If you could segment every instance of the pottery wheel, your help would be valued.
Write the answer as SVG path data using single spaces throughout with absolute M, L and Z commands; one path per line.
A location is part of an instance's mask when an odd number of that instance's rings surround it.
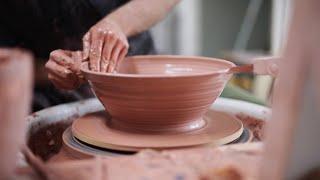
M 77 154 L 93 156 L 98 155 L 109 156 L 128 155 L 132 154 L 132 152 L 114 151 L 109 149 L 99 148 L 85 143 L 79 140 L 72 135 L 71 128 L 67 128 L 64 132 L 62 137 L 64 146 L 69 153 L 73 154 Z M 243 131 L 243 132 L 239 138 L 235 140 L 228 144 L 238 144 L 251 142 L 253 138 L 253 134 L 249 129 L 245 127 Z
M 243 126 L 240 120 L 229 114 L 212 110 L 209 110 L 203 117 L 207 124 L 202 128 L 191 132 L 172 134 L 154 134 L 131 132 L 121 130 L 110 127 L 112 119 L 104 112 L 92 113 L 79 118 L 74 121 L 71 128 L 73 136 L 82 141 L 88 144 L 98 147 L 109 149 L 125 151 L 136 151 L 147 148 L 156 149 L 160 149 L 177 148 L 208 144 L 215 145 L 220 145 L 229 143 L 239 138 L 243 131 Z
M 112 150 L 100 148 L 86 144 L 82 142 L 76 138 L 72 135 L 71 129 L 69 126 L 64 132 L 62 136 L 63 144 L 65 148 L 66 151 L 72 154 L 76 154 L 85 155 L 93 156 L 97 155 L 108 156 L 129 155 L 134 154 L 131 152 L 114 151 Z M 82 157 L 78 158 L 81 159 L 81 158 Z

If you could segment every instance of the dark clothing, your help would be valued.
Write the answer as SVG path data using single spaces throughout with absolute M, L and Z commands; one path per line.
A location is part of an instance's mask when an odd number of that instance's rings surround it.
M 0 7 L 0 46 L 11 47 L 20 47 L 28 49 L 32 51 L 36 58 L 47 60 L 50 52 L 56 49 L 77 50 L 82 50 L 82 37 L 89 29 L 92 26 L 105 16 L 114 10 L 127 2 L 127 0 L 2 0 Z M 36 106 L 36 110 L 49 106 L 79 99 L 87 97 L 87 93 L 66 92 L 61 91 L 49 86 L 47 87 L 35 87 L 35 103 L 40 103 L 42 98 L 47 102 Z M 153 42 L 150 33 L 147 31 L 130 38 L 129 39 L 130 46 L 128 55 L 151 54 L 155 53 Z
M 50 52 L 56 49 L 61 49 L 78 50 L 82 48 L 82 37 L 89 29 L 92 26 L 105 16 L 125 3 L 127 2 L 123 0 L 2 0 L 0 8 L 0 46 L 17 46 L 24 47 L 33 51 L 36 57 L 43 58 L 47 58 Z M 144 54 L 154 52 L 153 44 L 150 33 L 146 31 L 129 39 L 130 46 L 129 55 Z

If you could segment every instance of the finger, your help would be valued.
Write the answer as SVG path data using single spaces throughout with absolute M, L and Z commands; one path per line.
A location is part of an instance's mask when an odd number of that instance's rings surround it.
M 57 50 L 50 52 L 50 59 L 54 61 L 58 64 L 66 67 L 71 67 L 73 65 L 73 61 L 71 57 L 71 51 Z
M 61 87 L 66 87 L 70 85 L 67 85 L 71 83 L 67 82 L 66 82 L 52 74 L 48 74 L 48 79 L 49 77 L 50 81 L 54 83 L 56 87 L 60 88 Z
M 45 66 L 47 68 L 48 72 L 48 78 L 53 82 L 56 87 L 63 89 L 73 89 L 77 87 L 80 81 L 79 81 L 77 77 L 73 72 L 69 70 L 64 66 L 62 66 L 58 64 L 54 61 L 50 59 L 49 60 Z
M 83 57 L 84 59 L 88 59 L 89 57 L 90 50 L 91 34 L 90 32 L 89 32 L 85 34 L 82 40 L 83 44 Z
M 74 61 L 78 61 L 82 62 L 83 58 L 83 52 L 81 51 L 73 51 L 71 54 L 72 59 L 76 60 Z
M 90 69 L 94 71 L 100 71 L 100 65 L 102 50 L 104 39 L 103 40 L 104 36 L 103 33 L 99 31 L 94 32 L 96 33 L 92 33 L 91 42 L 91 47 L 89 57 L 90 61 L 89 66 L 90 64 Z
M 49 54 L 51 55 L 51 54 L 55 55 L 56 54 L 61 54 L 59 53 L 64 54 L 70 57 L 72 52 L 73 51 L 67 50 L 57 49 L 53 51 Z
M 77 51 L 72 53 L 72 57 L 75 62 L 74 65 L 71 70 L 74 72 L 75 72 L 76 77 L 80 84 L 81 83 L 85 82 L 84 76 L 82 75 L 80 70 L 82 61 L 83 61 L 83 53 L 81 51 Z
M 107 72 L 107 70 L 110 60 L 103 56 L 102 55 L 101 64 L 101 72 Z
M 103 53 L 103 57 L 101 63 L 101 71 L 103 72 L 107 72 L 108 67 L 110 62 L 112 50 L 116 44 L 117 39 L 116 38 L 115 34 L 110 31 L 107 32 L 106 40 L 104 44 Z
M 117 43 L 113 49 L 112 51 L 111 58 L 108 68 L 107 72 L 111 72 L 115 69 L 116 63 L 117 63 L 120 52 L 123 47 L 123 44 L 119 41 L 117 41 Z
M 55 76 L 51 74 L 48 74 L 48 77 L 50 80 L 54 85 L 56 87 L 60 89 L 63 89 L 70 90 L 74 88 L 74 83 L 71 83 L 58 78 Z
M 120 52 L 117 63 L 116 62 L 115 70 L 114 68 L 113 72 L 118 71 L 119 71 L 119 69 L 121 65 L 122 62 L 127 54 L 128 50 L 127 46 L 126 48 L 125 46 Z
M 71 68 L 72 71 L 78 73 L 80 72 L 80 67 L 83 60 L 83 53 L 80 51 L 74 51 L 76 52 L 72 52 L 72 58 L 74 62 L 73 66 Z
M 66 76 L 58 73 L 55 71 L 49 70 L 48 77 L 51 80 L 49 81 L 53 81 L 54 80 L 57 87 L 59 87 L 68 85 L 69 88 L 67 89 L 72 89 L 78 86 L 76 85 L 79 84 L 79 80 L 71 73 L 68 73 Z
M 49 60 L 46 64 L 45 66 L 50 74 L 57 76 L 63 79 L 67 79 L 71 77 L 72 72 L 64 67 L 56 63 L 55 61 Z
M 106 42 L 107 42 L 105 50 L 105 54 L 104 54 L 107 60 L 110 60 L 111 58 L 111 54 L 113 49 L 117 42 L 117 38 L 115 34 L 111 31 L 108 31 L 107 34 Z

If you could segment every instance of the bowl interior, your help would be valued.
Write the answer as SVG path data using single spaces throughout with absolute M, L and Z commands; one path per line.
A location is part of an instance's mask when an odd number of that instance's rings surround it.
M 203 74 L 218 73 L 222 73 L 227 71 L 231 67 L 235 65 L 228 61 L 219 59 L 202 57 L 195 57 L 175 56 L 153 55 L 148 55 L 146 56 L 137 56 L 127 57 L 121 64 L 116 74 L 120 75 L 137 76 L 169 76 L 190 75 Z M 88 66 L 89 65 L 85 64 L 82 66 L 82 70 L 88 73 L 91 70 L 88 70 Z

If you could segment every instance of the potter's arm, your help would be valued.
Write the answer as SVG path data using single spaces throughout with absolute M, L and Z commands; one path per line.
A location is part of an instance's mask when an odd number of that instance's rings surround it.
M 148 29 L 153 25 L 165 17 L 165 16 L 180 0 L 132 0 L 117 9 L 105 17 L 96 24 L 90 28 L 83 38 L 83 57 L 89 60 L 89 66 L 91 70 L 103 72 L 113 72 L 121 63 L 128 51 L 129 45 L 127 38 Z
M 180 1 L 178 0 L 132 0 L 105 17 L 90 28 L 83 38 L 83 49 L 82 60 L 89 60 L 89 66 L 91 70 L 105 72 L 113 72 L 119 65 L 124 58 L 128 51 L 128 46 L 127 37 L 134 35 L 148 29 L 159 21 L 163 19 L 168 12 Z M 59 50 L 57 50 L 51 53 L 50 58 L 46 65 L 49 72 L 49 79 L 58 87 L 64 89 L 74 89 L 82 83 L 81 79 L 71 74 L 77 74 L 79 71 L 80 65 L 78 60 L 73 59 L 72 55 L 78 53 Z
M 132 0 L 104 18 L 110 19 L 109 18 L 117 22 L 126 35 L 127 37 L 131 36 L 148 29 L 159 21 L 163 19 L 180 0 Z

